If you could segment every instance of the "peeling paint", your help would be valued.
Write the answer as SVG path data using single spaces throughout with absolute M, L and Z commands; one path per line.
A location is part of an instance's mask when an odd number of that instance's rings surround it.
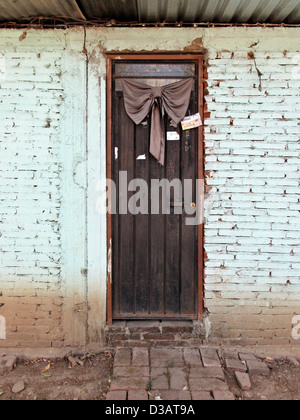
M 85 182 L 83 182 L 81 181 L 85 179 L 84 176 L 86 169 L 86 159 L 82 160 L 82 158 L 78 157 L 80 159 L 75 165 L 73 173 L 73 179 L 75 184 L 82 189 L 86 190 L 85 189 L 86 187 Z M 75 158 L 74 161 L 76 158 L 75 156 Z
M 190 45 L 184 48 L 184 51 L 189 52 L 202 52 L 203 50 L 203 39 L 201 38 L 195 38 Z

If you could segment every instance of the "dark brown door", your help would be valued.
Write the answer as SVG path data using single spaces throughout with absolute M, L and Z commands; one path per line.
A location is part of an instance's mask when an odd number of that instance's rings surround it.
M 196 180 L 198 176 L 198 150 L 199 130 L 195 129 L 183 132 L 179 126 L 179 140 L 176 140 L 176 128 L 169 118 L 165 118 L 166 132 L 172 132 L 175 140 L 166 140 L 166 159 L 164 168 L 149 154 L 150 134 L 150 114 L 141 125 L 135 125 L 125 111 L 121 79 L 130 78 L 154 86 L 163 86 L 192 76 L 195 80 L 188 112 L 191 115 L 199 112 L 199 60 L 146 60 L 112 60 L 112 132 L 111 153 L 112 177 L 117 187 L 116 214 L 112 216 L 112 311 L 113 319 L 159 319 L 172 318 L 196 319 L 199 313 L 198 266 L 198 226 L 187 226 L 186 219 L 191 216 L 184 212 L 177 214 L 176 208 L 180 206 L 180 202 L 176 202 L 175 190 L 171 189 L 171 214 L 163 214 L 161 202 L 159 214 L 151 214 L 151 181 L 165 179 L 171 181 L 188 179 L 193 181 L 193 201 L 196 201 Z M 148 200 L 149 214 L 134 214 L 124 211 L 124 195 L 128 202 L 140 190 L 120 192 L 120 183 L 128 184 L 135 179 L 141 179 L 147 182 L 148 188 L 144 202 L 144 210 Z

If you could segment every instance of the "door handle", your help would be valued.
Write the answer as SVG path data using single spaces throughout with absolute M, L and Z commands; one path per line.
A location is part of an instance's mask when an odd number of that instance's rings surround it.
M 172 202 L 170 203 L 171 207 L 184 207 L 185 203 L 181 202 Z
M 176 203 L 177 202 L 172 202 L 171 205 L 171 207 L 183 207 L 187 204 L 189 203 L 180 202 Z M 190 205 L 192 208 L 196 208 L 197 207 L 196 203 L 190 203 Z

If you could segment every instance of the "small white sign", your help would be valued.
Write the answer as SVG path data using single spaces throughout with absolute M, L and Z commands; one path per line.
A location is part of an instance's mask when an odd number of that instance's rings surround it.
M 199 113 L 196 114 L 185 118 L 184 119 L 181 124 L 182 124 L 182 129 L 184 130 L 188 130 L 192 129 L 197 128 L 203 125 L 203 123 L 201 117 Z
M 141 155 L 136 159 L 139 160 L 146 160 L 146 155 Z
M 169 131 L 171 132 L 167 132 L 167 141 L 179 141 L 180 139 L 180 135 L 175 131 Z

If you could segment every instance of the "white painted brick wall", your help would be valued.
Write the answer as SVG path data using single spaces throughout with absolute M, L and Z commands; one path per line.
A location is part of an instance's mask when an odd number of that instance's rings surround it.
M 5 75 L 0 80 L 0 153 L 1 157 L 0 176 L 0 298 L 1 315 L 6 319 L 6 340 L 0 343 L 8 347 L 42 347 L 59 346 L 63 338 L 61 328 L 61 281 L 60 277 L 61 263 L 61 251 L 59 218 L 61 197 L 60 188 L 61 166 L 60 150 L 61 138 L 60 134 L 61 108 L 64 95 L 61 79 L 61 62 L 62 50 L 55 45 L 35 45 L 35 40 L 25 46 L 17 38 L 12 42 L 12 36 L 0 40 L 0 52 L 5 61 Z
M 297 76 L 297 50 L 279 51 L 274 41 L 273 49 L 263 50 L 263 45 L 254 53 L 257 67 L 262 74 L 260 92 L 259 80 L 254 61 L 248 54 L 252 49 L 239 50 L 237 40 L 234 50 L 222 53 L 222 49 L 209 51 L 207 61 L 207 84 L 205 134 L 207 183 L 211 194 L 218 193 L 219 199 L 214 204 L 206 223 L 205 234 L 205 303 L 210 315 L 209 319 L 212 324 L 212 337 L 226 339 L 236 339 L 238 343 L 258 344 L 275 343 L 286 344 L 292 342 L 292 316 L 300 312 L 300 276 L 299 272 L 300 236 L 300 197 L 299 193 L 300 167 L 300 119 L 299 115 L 300 97 L 300 80 Z
M 0 347 L 56 347 L 64 345 L 84 345 L 87 341 L 99 344 L 106 317 L 106 237 L 105 215 L 101 219 L 96 211 L 98 178 L 105 178 L 106 120 L 105 51 L 182 51 L 203 39 L 208 75 L 207 82 L 205 132 L 205 158 L 206 182 L 210 202 L 214 199 L 212 209 L 206 209 L 205 244 L 205 305 L 208 311 L 212 339 L 236 340 L 239 344 L 287 343 L 298 344 L 291 337 L 293 315 L 300 315 L 300 252 L 299 141 L 300 29 L 227 28 L 223 29 L 88 29 L 85 37 L 82 28 L 68 31 L 28 31 L 26 40 L 19 41 L 21 31 L 1 30 L 0 43 L 0 284 Z M 261 92 L 254 60 L 247 54 L 253 50 L 261 74 Z M 89 53 L 89 73 L 86 81 L 86 49 Z

